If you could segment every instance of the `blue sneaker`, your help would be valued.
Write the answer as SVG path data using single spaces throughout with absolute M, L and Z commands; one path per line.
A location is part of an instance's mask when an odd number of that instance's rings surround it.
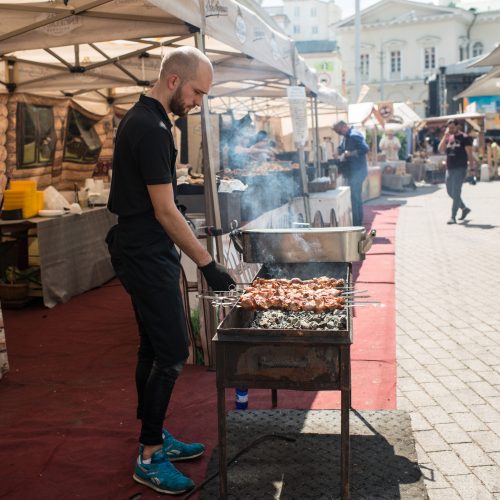
M 163 440 L 163 449 L 171 462 L 191 459 L 199 456 L 203 454 L 205 450 L 205 445 L 198 443 L 187 444 L 177 440 L 164 428 L 162 432 Z
M 139 483 L 149 487 L 158 492 L 175 495 L 188 491 L 194 487 L 194 482 L 189 478 L 185 476 L 173 466 L 162 448 L 158 450 L 152 455 L 150 464 L 145 464 L 142 457 L 143 451 L 143 447 L 141 446 L 139 455 L 136 464 L 133 479 Z

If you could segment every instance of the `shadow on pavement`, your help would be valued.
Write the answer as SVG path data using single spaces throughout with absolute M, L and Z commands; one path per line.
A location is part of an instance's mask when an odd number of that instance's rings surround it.
M 485 229 L 485 230 L 497 228 L 499 226 L 488 224 L 473 224 L 466 220 L 461 223 L 462 226 L 469 228 L 481 229 Z
M 238 458 L 236 463 L 228 468 L 228 499 L 279 499 L 323 500 L 340 498 L 340 441 L 338 412 L 328 411 L 315 412 L 282 410 L 277 412 L 255 411 L 239 418 L 229 418 L 228 437 L 228 458 L 258 436 L 271 433 L 278 433 L 294 439 L 294 441 L 272 440 L 263 441 Z M 425 487 L 416 459 L 416 455 L 409 417 L 401 412 L 355 412 L 361 419 L 351 418 L 351 470 L 350 491 L 352 499 L 384 499 L 391 500 L 404 499 L 413 500 L 426 498 Z M 218 499 L 218 477 L 208 483 L 200 493 L 200 500 Z M 210 459 L 207 476 L 218 471 L 217 453 L 215 449 Z

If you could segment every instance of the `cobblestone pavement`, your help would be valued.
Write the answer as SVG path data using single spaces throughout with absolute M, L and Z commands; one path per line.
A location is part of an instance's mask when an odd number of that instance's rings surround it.
M 385 197 L 386 202 L 402 202 L 397 226 L 396 255 L 397 358 L 398 366 L 398 408 L 409 411 L 416 442 L 418 459 L 431 500 L 464 499 L 500 499 L 500 213 L 500 181 L 463 186 L 463 200 L 473 210 L 465 222 L 454 225 L 446 225 L 452 207 L 443 185 L 419 187 L 415 193 Z M 380 203 L 380 198 L 371 203 Z

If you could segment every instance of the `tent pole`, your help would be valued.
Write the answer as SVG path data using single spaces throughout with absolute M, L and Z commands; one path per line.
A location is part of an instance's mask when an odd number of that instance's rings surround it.
M 316 159 L 317 164 L 316 167 L 318 177 L 322 176 L 321 167 L 321 155 L 320 146 L 319 129 L 318 106 L 318 100 L 317 95 L 314 95 L 313 98 L 315 125 L 314 131 L 315 135 Z
M 216 167 L 215 162 L 214 152 L 212 148 L 214 138 L 210 120 L 207 95 L 203 95 L 201 110 L 202 140 L 203 162 L 205 203 L 206 225 L 217 229 L 221 229 L 221 222 L 215 174 Z M 213 243 L 213 239 L 209 237 L 207 240 L 207 249 L 219 262 L 224 263 L 224 256 L 221 235 L 215 235 L 215 249 Z M 204 36 L 198 31 L 195 35 L 195 47 L 205 53 Z

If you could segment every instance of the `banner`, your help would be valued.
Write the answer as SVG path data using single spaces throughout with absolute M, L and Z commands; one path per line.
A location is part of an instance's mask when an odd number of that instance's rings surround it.
M 292 86 L 287 88 L 287 95 L 290 109 L 292 124 L 294 142 L 300 146 L 304 146 L 308 139 L 307 112 L 307 99 L 306 97 L 305 88 L 301 86 Z

